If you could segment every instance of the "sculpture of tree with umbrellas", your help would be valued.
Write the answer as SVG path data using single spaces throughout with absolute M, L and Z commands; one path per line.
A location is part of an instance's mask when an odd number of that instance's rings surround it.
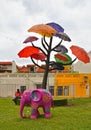
M 44 24 L 40 24 L 32 26 L 32 27 L 27 31 L 31 33 L 32 32 L 37 33 L 43 36 L 41 38 L 41 43 L 42 47 L 38 46 L 34 44 L 34 40 L 35 41 L 40 39 L 35 36 L 30 36 L 26 39 L 25 39 L 24 43 L 26 43 L 30 42 L 31 44 L 31 46 L 27 46 L 18 53 L 18 56 L 21 58 L 25 58 L 30 57 L 33 63 L 37 66 L 45 70 L 44 73 L 42 84 L 42 88 L 46 89 L 47 83 L 47 81 L 48 73 L 53 70 L 62 70 L 64 69 L 64 65 L 71 65 L 77 58 L 83 62 L 86 63 L 90 62 L 90 59 L 88 55 L 84 49 L 77 46 L 73 47 L 72 45 L 70 48 L 72 51 L 72 52 L 76 57 L 72 62 L 72 58 L 66 53 L 68 53 L 68 49 L 64 46 L 61 44 L 63 40 L 66 41 L 70 42 L 71 40 L 69 36 L 65 33 L 64 32 L 64 28 L 59 25 L 59 24 L 52 22 L 50 23 Z M 60 42 L 53 46 L 53 39 L 54 37 L 58 37 Z M 51 61 L 51 59 L 50 57 L 52 52 L 56 52 L 55 56 L 54 54 L 55 60 L 56 61 Z M 42 66 L 35 61 L 42 60 L 40 61 L 45 62 L 45 66 Z M 79 47 L 78 48 L 77 52 L 75 51 L 75 47 Z M 78 53 L 79 51 L 79 55 Z M 76 55 L 77 53 L 77 57 Z

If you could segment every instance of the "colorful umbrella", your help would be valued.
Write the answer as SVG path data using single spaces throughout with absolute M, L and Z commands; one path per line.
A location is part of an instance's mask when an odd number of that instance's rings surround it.
M 31 55 L 31 57 L 37 60 L 45 60 L 46 56 L 42 53 L 35 53 Z
M 68 61 L 68 59 L 65 55 L 60 53 L 61 54 L 55 54 L 54 57 L 60 59 L 58 60 Z
M 61 57 L 55 57 L 55 61 L 59 63 L 62 63 L 63 65 L 67 65 L 72 63 L 72 59 L 69 55 L 65 54 L 62 54 L 60 53 L 61 56 L 65 56 L 63 58 Z
M 51 37 L 52 35 L 57 33 L 57 31 L 55 29 L 48 25 L 44 24 L 40 24 L 32 26 L 29 30 L 28 28 L 28 32 L 34 32 L 42 35 L 45 36 Z
M 81 61 L 85 63 L 89 63 L 90 61 L 90 59 L 87 52 L 82 48 L 74 45 L 73 44 L 70 48 L 73 54 Z
M 38 38 L 34 36 L 30 36 L 26 39 L 25 40 L 23 43 L 33 42 L 34 41 L 38 40 Z
M 52 23 L 48 23 L 46 24 L 52 27 L 58 32 L 64 32 L 64 28 L 62 27 L 58 24 L 54 22 L 50 22 Z
M 31 55 L 35 53 L 39 53 L 39 49 L 36 48 L 32 46 L 28 46 L 24 48 L 18 53 L 18 56 L 21 58 L 27 58 L 31 56 Z
M 63 40 L 65 41 L 69 41 L 70 43 L 71 40 L 69 36 L 65 33 L 63 32 L 59 32 L 61 33 L 57 33 L 56 36 L 57 36 Z
M 54 51 L 63 53 L 67 53 L 68 51 L 69 50 L 65 47 L 66 46 L 60 45 L 54 49 Z

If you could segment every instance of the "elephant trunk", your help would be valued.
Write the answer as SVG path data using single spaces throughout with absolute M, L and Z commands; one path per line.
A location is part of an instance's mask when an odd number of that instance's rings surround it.
M 26 116 L 27 115 L 23 114 L 24 105 L 25 105 L 23 100 L 23 103 L 21 99 L 20 106 L 20 115 L 22 118 L 26 118 Z

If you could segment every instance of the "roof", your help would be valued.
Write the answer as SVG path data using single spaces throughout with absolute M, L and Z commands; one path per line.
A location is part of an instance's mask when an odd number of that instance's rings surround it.
M 32 64 L 28 64 L 27 67 L 32 67 L 33 66 L 34 67 L 36 65 Z
M 24 66 L 20 67 L 22 66 L 17 66 L 19 72 L 22 72 L 29 73 L 29 68 Z
M 0 65 L 12 65 L 12 62 L 0 62 Z

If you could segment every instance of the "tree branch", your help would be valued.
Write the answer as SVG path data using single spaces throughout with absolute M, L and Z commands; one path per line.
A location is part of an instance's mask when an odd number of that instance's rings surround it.
M 61 40 L 55 47 L 51 49 L 51 51 L 55 51 L 55 50 L 62 42 L 62 38 Z
M 45 35 L 43 38 L 43 39 L 45 43 L 47 46 L 48 48 L 49 46 L 45 39 Z
M 47 55 L 43 50 L 44 49 L 41 49 L 42 48 L 35 46 L 31 41 L 32 46 L 39 49 L 39 51 L 40 49 L 42 53 L 44 53 L 44 55 L 48 56 Z
M 47 52 L 48 50 L 45 45 L 43 41 L 43 38 L 41 38 L 42 45 Z
M 30 57 L 33 63 L 40 68 L 45 69 L 45 67 L 39 65 L 34 61 L 32 57 Z

